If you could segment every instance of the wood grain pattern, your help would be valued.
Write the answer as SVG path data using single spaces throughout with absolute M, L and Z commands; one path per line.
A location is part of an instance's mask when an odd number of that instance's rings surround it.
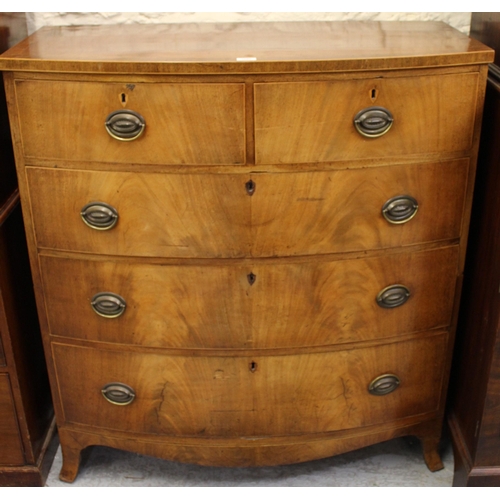
M 25 461 L 22 444 L 17 421 L 17 418 L 8 375 L 0 372 L 0 434 L 2 441 L 0 448 L 0 466 L 11 465 L 23 465 Z
M 305 461 L 411 433 L 421 438 L 427 466 L 434 471 L 442 465 L 437 453 L 461 283 L 473 187 L 486 66 L 493 52 L 442 24 L 294 23 L 240 27 L 235 25 L 131 28 L 126 39 L 111 28 L 56 28 L 41 31 L 0 59 L 0 68 L 10 70 L 5 80 L 35 283 L 64 456 L 62 480 L 75 479 L 82 447 L 98 444 L 208 465 L 264 465 Z M 132 145 L 100 143 L 103 127 L 88 116 L 107 113 L 110 102 L 153 116 L 145 136 Z M 360 108 L 372 105 L 390 106 L 396 120 L 389 134 L 371 142 L 352 137 L 352 117 Z M 127 312 L 115 322 L 79 312 L 103 281 L 110 290 L 127 296 Z M 112 231 L 93 231 L 80 220 L 80 209 L 90 201 L 102 201 L 118 208 L 119 222 Z M 372 294 L 389 284 L 411 279 L 415 292 L 403 307 L 388 311 L 377 310 Z M 391 225 L 381 215 L 382 204 L 396 195 L 411 195 L 419 202 L 418 214 L 407 224 Z M 105 383 L 118 381 L 134 386 L 139 397 L 129 406 L 119 408 L 106 402 L 99 391 Z M 385 397 L 370 396 L 365 388 L 375 376 L 397 370 L 403 379 L 399 389 Z M 237 63 L 232 58 L 249 39 L 259 51 L 255 62 Z M 169 145 L 167 107 L 177 117 Z M 97 54 L 94 43 L 105 35 L 108 41 Z M 250 179 L 255 185 L 251 197 L 244 186 Z M 72 51 L 83 39 L 87 43 L 77 54 Z M 246 279 L 250 272 L 257 276 L 253 286 Z
M 182 348 L 221 348 L 230 349 L 298 347 L 330 345 L 388 338 L 397 335 L 450 325 L 458 260 L 458 247 L 450 247 L 429 251 L 397 254 L 385 257 L 337 261 L 267 264 L 261 260 L 240 265 L 158 265 L 118 262 L 111 260 L 90 261 L 81 259 L 40 258 L 51 334 L 64 337 L 134 345 Z M 102 290 L 120 294 L 128 303 L 123 316 L 112 319 L 99 317 L 90 306 L 91 297 Z M 398 308 L 385 309 L 378 306 L 375 299 L 378 293 L 388 285 L 402 283 L 412 291 L 409 301 Z M 246 276 L 251 272 L 256 276 L 255 284 L 250 285 Z
M 240 175 L 174 175 L 103 172 L 32 168 L 27 170 L 38 247 L 103 254 L 136 256 L 221 258 L 308 255 L 397 247 L 426 242 L 455 239 L 459 237 L 468 170 L 468 160 L 455 161 L 364 169 L 288 174 L 252 174 L 251 178 L 255 183 L 255 194 L 249 197 L 244 187 L 250 176 Z M 103 201 L 115 207 L 119 214 L 119 222 L 111 231 L 97 231 L 87 227 L 80 218 L 81 208 L 91 201 Z M 419 210 L 414 218 L 406 224 L 392 225 L 383 218 L 381 211 L 385 202 L 396 195 L 409 194 L 418 200 Z
M 447 162 L 426 163 L 365 169 L 356 169 L 340 171 L 252 176 L 256 184 L 255 193 L 252 197 L 252 256 L 307 255 L 401 247 L 418 243 L 459 238 L 465 192 L 467 185 L 468 160 L 459 160 Z M 382 215 L 381 210 L 386 201 L 398 195 L 411 195 L 418 201 L 419 209 L 414 218 L 407 223 L 396 225 L 388 223 Z
M 287 464 L 328 457 L 409 434 L 417 436 L 421 435 L 440 434 L 439 422 L 436 418 L 418 422 L 413 418 L 399 421 L 390 425 L 382 425 L 318 435 L 283 438 L 264 438 L 244 440 L 229 439 L 221 440 L 197 438 L 174 438 L 163 436 L 134 436 L 121 432 L 97 433 L 82 426 L 76 430 L 61 426 L 60 433 L 66 445 L 63 449 L 64 461 L 60 476 L 61 481 L 73 482 L 77 474 L 81 450 L 92 445 L 109 446 L 170 460 L 213 466 L 232 466 L 235 462 L 245 467 Z
M 493 61 L 493 51 L 479 42 L 470 39 L 443 22 L 344 22 L 214 23 L 155 25 L 146 25 L 45 27 L 0 57 L 0 70 L 15 70 L 110 73 L 165 73 L 174 74 L 312 72 L 454 66 L 461 64 L 488 63 Z M 238 62 L 237 57 L 256 57 L 255 61 Z
M 388 158 L 392 156 L 451 151 L 465 151 L 470 149 L 474 122 L 478 75 L 474 73 L 452 75 L 400 78 L 388 77 L 346 81 L 269 83 L 255 85 L 255 143 L 257 164 L 324 162 L 345 159 Z M 358 133 L 353 124 L 354 117 L 359 111 L 372 106 L 381 106 L 389 110 L 394 118 L 393 126 L 383 137 L 367 138 Z M 372 98 L 372 91 L 376 92 L 376 98 Z
M 430 338 L 381 346 L 376 348 L 307 355 L 244 357 L 194 357 L 151 355 L 88 349 L 53 343 L 54 358 L 64 410 L 64 421 L 131 432 L 177 435 L 230 437 L 288 435 L 325 432 L 390 422 L 413 415 L 433 412 L 439 408 L 439 388 L 442 375 L 442 361 L 447 335 L 438 335 Z M 121 382 L 135 389 L 136 397 L 130 405 L 121 407 L 108 403 L 101 394 L 101 388 L 109 382 Z M 400 388 L 385 396 L 373 396 L 366 390 L 371 380 L 384 373 L 395 373 L 401 380 Z M 254 372 L 248 368 L 252 362 L 257 364 Z
M 165 176 L 160 174 L 132 174 L 64 171 L 60 169 L 29 169 L 28 174 L 38 245 L 100 254 L 191 257 L 199 256 L 208 257 L 237 257 L 249 253 L 250 198 L 245 191 L 246 178 L 235 175 L 222 176 L 192 175 Z M 107 231 L 97 231 L 86 226 L 80 218 L 81 207 L 92 201 L 103 201 L 115 207 L 120 215 L 117 227 Z
M 22 136 L 24 153 L 27 158 L 68 159 L 128 163 L 173 164 L 245 164 L 244 84 L 162 84 L 85 82 L 71 81 L 66 82 L 21 80 L 16 82 L 17 103 L 22 124 Z M 145 131 L 138 139 L 128 142 L 117 140 L 110 136 L 103 125 L 111 111 L 131 109 L 144 117 L 146 124 Z

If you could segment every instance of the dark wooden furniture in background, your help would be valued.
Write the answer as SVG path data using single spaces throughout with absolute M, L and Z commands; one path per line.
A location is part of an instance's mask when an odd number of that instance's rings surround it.
M 496 50 L 495 63 L 490 66 L 485 104 L 476 184 L 469 242 L 469 249 L 464 278 L 464 286 L 450 393 L 449 422 L 455 454 L 455 465 L 454 486 L 500 486 L 500 159 L 500 13 L 474 13 L 472 17 L 471 36 L 487 44 Z
M 0 83 L 0 486 L 43 486 L 57 447 L 55 436 L 55 426 L 49 386 L 41 340 L 20 204 L 3 85 Z M 0 14 L 0 53 L 26 34 L 26 23 L 24 14 Z

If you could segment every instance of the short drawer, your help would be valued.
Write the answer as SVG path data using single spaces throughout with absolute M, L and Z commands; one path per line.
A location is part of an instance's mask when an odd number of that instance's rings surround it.
M 326 432 L 392 422 L 413 415 L 431 414 L 439 409 L 446 346 L 448 334 L 440 334 L 418 340 L 362 349 L 324 353 L 277 356 L 193 357 L 111 351 L 57 344 L 53 344 L 54 360 L 66 424 L 75 423 L 124 431 L 179 436 L 235 437 L 284 435 Z M 395 376 L 387 380 L 387 389 L 396 389 L 386 395 L 374 395 L 369 392 L 369 385 L 382 375 Z M 103 388 L 108 399 L 103 396 Z
M 0 461 L 0 465 L 5 466 L 24 465 L 24 454 L 13 400 L 9 378 L 7 374 L 0 374 Z
M 323 254 L 397 247 L 421 243 L 460 238 L 468 171 L 468 159 L 444 162 L 389 166 L 365 169 L 252 175 L 253 193 L 250 197 L 245 186 L 251 176 L 236 174 L 150 174 L 64 170 L 27 167 L 27 171 L 37 243 L 42 248 L 115 255 L 202 258 L 260 257 Z M 81 216 L 83 208 L 97 201 L 115 208 L 118 222 L 110 230 L 95 230 L 85 224 Z M 402 197 L 410 196 L 414 201 L 408 201 L 409 217 L 394 224 L 382 212 Z
M 27 159 L 75 160 L 118 163 L 155 164 L 233 165 L 245 163 L 245 153 L 244 84 L 194 84 L 132 83 L 19 80 L 15 83 L 24 154 Z M 106 131 L 105 123 L 112 112 L 125 110 L 137 113 L 144 119 L 145 125 L 140 136 L 133 140 L 116 139 Z M 133 124 L 128 113 L 123 119 L 125 124 L 124 129 Z
M 51 335 L 88 340 L 157 347 L 192 348 L 274 348 L 317 346 L 383 339 L 403 334 L 450 326 L 458 263 L 458 246 L 440 249 L 413 253 L 407 252 L 383 257 L 335 261 L 315 259 L 300 263 L 266 262 L 226 265 L 162 265 L 40 256 L 40 260 Z M 112 302 L 110 311 L 105 308 L 108 300 Z
M 263 164 L 327 162 L 339 160 L 387 158 L 408 155 L 465 151 L 471 148 L 476 112 L 478 73 L 429 76 L 393 77 L 386 75 L 382 78 L 312 82 L 278 83 L 260 83 L 254 85 L 255 101 L 255 145 L 256 163 Z M 391 127 L 386 134 L 379 137 L 366 137 L 357 132 L 353 122 L 358 112 L 375 106 L 385 108 L 391 113 L 393 121 Z

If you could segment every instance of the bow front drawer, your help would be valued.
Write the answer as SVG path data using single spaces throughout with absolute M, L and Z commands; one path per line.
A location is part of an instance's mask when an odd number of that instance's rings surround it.
M 216 258 L 312 255 L 396 247 L 420 243 L 453 239 L 460 237 L 468 170 L 468 159 L 454 161 L 335 171 L 252 175 L 252 196 L 248 191 L 248 174 L 148 174 L 27 168 L 38 247 L 103 254 L 139 256 Z
M 407 77 L 391 77 L 386 75 L 382 78 L 312 82 L 255 83 L 255 135 L 256 163 L 263 164 L 326 162 L 341 160 L 381 159 L 406 155 L 466 151 L 471 149 L 475 119 L 478 73 L 467 73 L 454 75 Z
M 168 84 L 40 81 L 36 80 L 16 80 L 17 105 L 20 113 L 23 152 L 26 158 L 145 164 L 232 165 L 245 164 L 244 84 Z
M 41 267 L 51 334 L 56 336 L 122 344 L 172 348 L 283 348 L 332 345 L 353 342 L 378 340 L 450 325 L 458 262 L 458 246 L 420 252 L 405 252 L 374 258 L 339 260 L 320 260 L 312 258 L 305 262 L 253 262 L 221 265 L 181 264 L 160 265 L 94 260 L 40 256 Z M 224 297 L 224 307 L 220 307 L 220 297 Z
M 324 353 L 277 356 L 192 356 L 175 356 L 102 350 L 53 343 L 54 359 L 65 422 L 139 433 L 149 433 L 170 436 L 230 437 L 271 436 L 326 432 L 392 422 L 415 415 L 436 413 L 439 407 L 447 334 L 443 333 L 417 340 L 374 347 Z

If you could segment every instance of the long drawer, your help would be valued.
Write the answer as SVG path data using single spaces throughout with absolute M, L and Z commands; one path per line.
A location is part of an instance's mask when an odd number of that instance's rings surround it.
M 156 347 L 193 348 L 270 348 L 315 346 L 381 339 L 441 327 L 447 327 L 451 320 L 458 261 L 458 247 L 448 247 L 431 251 L 407 252 L 375 258 L 333 261 L 313 259 L 301 263 L 263 262 L 209 265 L 158 265 L 104 260 L 70 259 L 40 256 L 50 332 L 54 335 L 72 338 Z
M 447 334 L 441 334 L 414 341 L 390 344 L 378 347 L 316 354 L 246 357 L 189 357 L 100 350 L 53 343 L 52 346 L 65 424 L 73 423 L 125 431 L 178 436 L 205 436 L 232 437 L 285 435 L 326 432 L 391 422 L 401 418 L 435 412 L 439 408 Z M 386 395 L 373 395 L 368 389 L 371 383 L 383 375 L 389 376 L 383 382 L 387 389 L 397 388 Z M 114 404 L 103 397 L 103 389 L 110 401 L 130 404 Z
M 475 117 L 478 73 L 465 74 L 401 77 L 384 76 L 368 79 L 309 82 L 261 83 L 255 85 L 255 146 L 256 162 L 260 164 L 325 162 L 339 160 L 386 158 L 394 156 L 465 151 L 471 148 Z M 378 137 L 367 137 L 358 133 L 353 123 L 358 113 L 371 107 L 383 108 L 392 114 L 392 125 L 385 135 Z
M 253 193 L 250 197 L 245 186 L 249 176 L 236 174 L 150 174 L 52 169 L 28 167 L 27 171 L 37 243 L 39 247 L 101 254 L 193 258 L 257 257 L 322 254 L 387 248 L 456 238 L 460 236 L 468 169 L 468 159 L 452 161 L 348 170 L 274 174 L 252 174 Z M 82 209 L 98 201 L 116 209 L 117 224 L 110 230 L 96 230 L 87 226 L 81 218 Z M 413 218 L 404 223 L 393 224 L 385 218 L 382 211 L 406 195 L 414 200 L 403 200 L 403 210 L 418 206 Z
M 245 108 L 243 84 L 166 84 L 53 81 L 16 80 L 17 108 L 20 115 L 23 151 L 26 158 L 94 161 L 118 163 L 161 164 L 233 165 L 245 163 Z M 114 111 L 138 113 L 145 123 L 144 130 L 138 138 L 133 140 L 116 139 L 106 131 L 105 122 Z M 124 131 L 131 120 L 131 113 L 124 113 Z

